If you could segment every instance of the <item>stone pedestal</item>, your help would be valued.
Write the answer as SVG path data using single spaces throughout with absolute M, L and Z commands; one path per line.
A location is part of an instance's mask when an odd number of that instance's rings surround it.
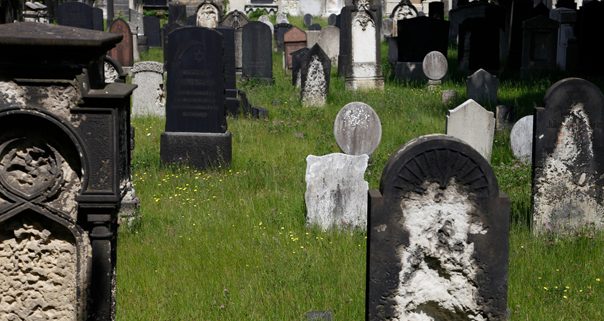
M 160 148 L 160 157 L 162 164 L 179 164 L 191 166 L 200 169 L 219 166 L 226 167 L 230 165 L 232 157 L 232 134 L 228 131 L 224 133 L 206 133 L 184 132 L 165 132 L 161 135 Z

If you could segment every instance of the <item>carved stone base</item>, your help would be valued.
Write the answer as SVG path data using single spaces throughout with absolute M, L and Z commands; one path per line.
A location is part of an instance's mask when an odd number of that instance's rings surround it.
M 229 167 L 232 157 L 232 136 L 230 132 L 222 133 L 205 133 L 183 132 L 165 132 L 161 135 L 160 148 L 160 160 L 163 165 L 170 164 L 180 164 L 187 165 L 201 169 L 209 167 L 218 166 Z
M 346 90 L 362 90 L 377 89 L 384 90 L 384 79 L 381 77 L 374 77 L 362 78 L 356 77 L 354 78 L 346 78 L 345 82 L 345 86 Z

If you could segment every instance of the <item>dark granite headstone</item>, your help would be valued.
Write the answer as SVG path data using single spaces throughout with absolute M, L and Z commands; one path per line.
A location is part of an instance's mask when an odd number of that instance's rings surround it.
M 321 24 L 313 24 L 309 26 L 308 29 L 309 30 L 320 30 L 323 28 L 319 25 Z
M 509 70 L 515 71 L 520 70 L 522 58 L 522 25 L 523 21 L 531 17 L 532 5 L 532 1 L 522 0 L 512 0 L 510 11 L 510 16 L 506 23 L 506 29 L 508 33 L 507 45 L 508 51 L 507 55 L 506 68 Z
M 566 8 L 574 10 L 577 10 L 577 5 L 574 0 L 558 0 L 556 3 L 556 8 Z
M 224 85 L 225 89 L 225 108 L 227 112 L 232 115 L 237 115 L 239 112 L 238 92 L 236 84 L 235 55 L 235 31 L 233 28 L 223 27 L 219 27 L 215 29 L 223 35 L 223 45 L 224 51 L 223 55 L 224 59 L 224 77 L 225 81 Z
M 292 25 L 288 23 L 277 23 L 274 27 L 274 37 L 276 44 L 276 48 L 279 52 L 283 51 L 284 47 L 283 46 L 283 39 L 284 35 L 288 30 L 292 28 Z
M 118 34 L 122 35 L 122 39 L 114 48 L 109 51 L 109 56 L 116 60 L 123 66 L 132 67 L 134 62 L 133 51 L 133 41 L 131 31 L 128 23 L 122 19 L 114 20 L 109 28 L 109 32 Z
M 326 104 L 329 91 L 331 68 L 331 60 L 317 43 L 303 56 L 305 60 L 301 65 L 300 73 L 301 85 L 300 95 L 303 106 L 323 106 Z
M 442 2 L 430 2 L 429 5 L 429 17 L 435 19 L 444 20 L 444 3 Z
M 300 49 L 307 47 L 307 37 L 306 32 L 297 27 L 293 27 L 285 33 L 284 38 L 284 67 L 289 70 L 292 68 L 292 62 L 291 53 Z
M 330 16 L 329 14 L 328 21 L 328 25 L 335 26 L 337 22 L 337 15 L 335 14 L 331 14 Z
M 412 140 L 393 154 L 384 169 L 379 190 L 369 191 L 369 206 L 367 294 L 366 321 L 430 319 L 441 320 L 469 320 L 478 316 L 484 320 L 507 320 L 507 307 L 509 200 L 499 189 L 496 177 L 486 159 L 470 146 L 455 138 L 443 135 L 428 135 Z
M 303 16 L 303 20 L 304 26 L 308 28 L 308 27 L 312 25 L 313 21 L 313 16 L 310 14 L 306 14 Z
M 170 33 L 167 52 L 167 64 L 166 69 L 168 73 L 167 86 L 166 125 L 166 132 L 203 132 L 224 133 L 227 128 L 224 106 L 224 96 L 225 82 L 223 48 L 223 37 L 219 32 L 204 28 L 192 27 L 183 27 Z
M 350 67 L 350 63 L 352 47 L 352 28 L 348 27 L 351 26 L 352 14 L 352 10 L 354 10 L 354 6 L 348 6 L 348 5 L 341 9 L 341 12 L 339 16 L 340 25 L 338 26 L 340 29 L 340 43 L 338 59 L 338 76 L 343 77 L 349 73 L 347 69 Z M 342 26 L 347 26 L 344 28 L 340 27 Z
M 152 16 L 144 16 L 143 19 L 145 34 L 147 38 L 147 45 L 150 47 L 162 47 L 161 37 L 160 22 L 158 17 Z
M 89 29 L 95 29 L 94 19 L 93 12 L 93 7 L 85 3 L 79 2 L 64 2 L 59 5 L 56 15 L 57 23 L 60 25 L 80 28 Z
M 490 20 L 487 18 L 471 18 L 465 20 L 459 27 L 458 61 L 460 70 L 472 72 L 482 68 L 494 74 L 498 73 L 500 65 L 500 25 L 495 21 Z
M 187 22 L 186 4 L 172 3 L 173 2 L 169 3 L 168 16 L 168 24 L 174 23 L 178 23 L 184 26 Z
M 292 85 L 298 87 L 300 86 L 301 80 L 301 76 L 300 72 L 304 65 L 307 61 L 306 56 L 311 49 L 305 47 L 291 53 L 292 61 Z
M 598 86 L 579 78 L 567 78 L 556 83 L 547 90 L 544 99 L 544 108 L 536 108 L 534 116 L 533 149 L 533 213 L 532 226 L 534 234 L 549 233 L 568 233 L 572 234 L 589 229 L 604 229 L 604 194 L 602 193 L 604 166 L 604 96 Z
M 577 38 L 579 61 L 579 67 L 582 73 L 600 75 L 604 74 L 604 59 L 602 59 L 601 39 L 604 34 L 604 2 L 592 1 L 583 4 L 577 15 L 577 21 L 575 29 L 575 34 Z
M 93 21 L 93 30 L 102 31 L 104 31 L 104 25 L 103 10 L 99 8 L 94 8 L 92 9 Z
M 272 39 L 270 29 L 267 25 L 261 22 L 254 21 L 248 23 L 243 27 L 242 40 L 242 73 L 245 78 L 250 79 L 256 79 L 269 82 L 273 82 L 272 63 Z
M 424 16 L 408 19 L 398 20 L 397 32 L 398 32 L 397 42 L 398 46 L 398 61 L 405 62 L 421 62 L 428 53 L 432 51 L 438 51 L 447 57 L 448 43 L 449 22 Z M 422 29 L 422 33 L 417 31 Z
M 168 47 L 169 34 L 175 30 L 179 28 L 183 27 L 183 25 L 175 23 L 171 23 L 173 24 L 166 24 L 161 30 L 162 42 L 162 46 L 164 49 L 164 65 L 166 65 L 166 51 Z
M 550 19 L 546 16 L 542 15 L 538 15 L 523 22 L 523 37 L 522 70 L 525 75 L 529 74 L 533 71 L 553 71 L 557 69 L 557 63 L 556 63 L 558 32 L 559 25 L 557 21 Z
M 459 43 L 458 39 L 459 27 L 465 20 L 473 18 L 485 18 L 490 24 L 499 26 L 500 28 L 504 28 L 505 16 L 505 12 L 503 8 L 499 6 L 481 1 L 475 1 L 468 4 L 449 11 L 449 19 L 450 23 L 449 36 L 450 41 L 454 43 Z M 527 0 L 519 0 L 523 2 Z

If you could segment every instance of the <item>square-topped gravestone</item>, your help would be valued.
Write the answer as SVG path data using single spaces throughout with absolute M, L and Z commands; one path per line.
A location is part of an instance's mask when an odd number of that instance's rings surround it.
M 367 288 L 366 321 L 398 320 L 482 320 L 503 321 L 508 319 L 507 307 L 509 208 L 509 199 L 499 191 L 496 177 L 488 163 L 479 153 L 458 139 L 442 135 L 428 135 L 413 140 L 395 152 L 386 165 L 381 177 L 380 190 L 369 191 L 369 206 Z
M 306 32 L 296 27 L 293 27 L 284 34 L 284 69 L 291 70 L 292 66 L 292 62 L 291 53 L 300 49 L 307 47 L 307 37 Z
M 534 234 L 551 233 L 576 233 L 589 229 L 604 229 L 604 195 L 602 191 L 602 175 L 604 168 L 604 96 L 598 86 L 579 78 L 567 78 L 556 83 L 547 90 L 544 99 L 545 107 L 536 109 L 534 117 L 533 160 L 533 211 L 532 226 Z
M 521 69 L 523 73 L 528 76 L 531 72 L 538 71 L 552 71 L 557 69 L 556 59 L 558 31 L 559 25 L 557 21 L 550 19 L 547 16 L 539 15 L 533 18 L 523 21 L 523 41 L 522 62 Z
M 167 52 L 168 64 L 166 68 L 168 75 L 167 84 L 166 129 L 161 138 L 160 157 L 163 164 L 185 164 L 199 168 L 204 168 L 212 166 L 229 166 L 231 159 L 231 135 L 227 130 L 227 125 L 225 107 L 224 67 L 223 54 L 223 36 L 217 31 L 205 28 L 193 27 L 182 27 L 170 33 Z
M 331 62 L 329 58 L 321 48 L 320 46 L 315 44 L 304 57 L 307 60 L 302 65 L 300 72 L 301 84 L 300 98 L 303 106 L 323 107 L 326 104 L 329 91 L 331 68 Z
M 118 213 L 125 208 L 125 194 L 134 200 L 130 171 L 132 140 L 130 121 L 130 95 L 136 86 L 122 83 L 105 84 L 102 63 L 106 52 L 120 41 L 120 35 L 65 26 L 30 22 L 18 22 L 0 25 L 0 46 L 3 50 L 0 66 L 0 191 L 0 302 L 0 320 L 115 320 L 116 266 L 118 227 Z
M 269 27 L 262 22 L 252 21 L 245 25 L 242 32 L 242 73 L 244 78 L 251 79 L 256 79 L 268 82 L 273 82 L 272 61 L 272 39 Z
M 116 47 L 111 50 L 108 55 L 117 61 L 123 66 L 129 67 L 133 66 L 134 60 L 133 45 L 133 37 L 128 23 L 122 19 L 114 20 L 109 28 L 109 32 L 119 34 L 122 36 L 122 40 L 118 43 Z
M 491 158 L 495 127 L 495 120 L 493 112 L 488 111 L 474 100 L 470 99 L 454 109 L 447 112 L 446 130 L 446 134 L 460 139 L 480 153 L 489 162 Z
M 145 33 L 146 38 L 147 36 L 147 45 L 150 47 L 162 47 L 161 38 L 160 22 L 158 17 L 152 16 L 144 16 L 143 18 Z
M 500 46 L 501 26 L 497 20 L 491 20 L 487 18 L 470 18 L 463 21 L 459 26 L 458 62 L 460 70 L 473 72 L 479 69 L 484 69 L 494 73 L 498 72 L 500 67 Z
M 136 62 L 131 70 L 132 76 L 132 83 L 138 86 L 134 91 L 132 95 L 132 116 L 147 116 L 152 115 L 161 116 L 165 116 L 165 92 L 163 72 L 164 67 L 162 63 L 152 61 Z
M 481 104 L 489 106 L 495 106 L 497 102 L 497 97 L 499 82 L 498 78 L 483 69 L 479 69 L 466 79 L 466 84 L 467 94 L 468 98 L 476 101 Z
M 65 2 L 60 4 L 59 5 L 56 14 L 57 23 L 60 25 L 80 28 L 89 29 L 95 29 L 94 21 L 93 16 L 93 7 L 85 3 L 79 2 Z

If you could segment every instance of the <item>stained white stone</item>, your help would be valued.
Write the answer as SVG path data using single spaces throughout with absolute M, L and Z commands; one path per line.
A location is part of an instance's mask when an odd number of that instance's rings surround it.
M 340 48 L 340 28 L 333 26 L 325 26 L 320 32 L 318 43 L 322 49 L 330 59 L 332 68 L 336 68 L 338 64 L 338 60 Z
M 218 26 L 219 16 L 219 11 L 217 7 L 210 3 L 203 3 L 198 9 L 196 15 L 197 15 L 196 24 L 199 27 L 204 27 L 213 29 Z
M 375 22 L 366 10 L 360 10 L 352 15 L 352 34 L 351 41 L 352 45 L 351 60 L 351 67 L 346 79 L 345 85 L 347 90 L 372 89 L 384 89 L 384 82 L 381 73 L 381 63 L 379 60 L 378 47 Z
M 494 113 L 486 110 L 479 104 L 470 98 L 469 100 L 452 110 L 448 111 L 447 115 L 446 134 L 460 139 L 475 149 L 489 162 L 491 157 L 495 126 L 495 122 Z
M 512 151 L 515 157 L 521 161 L 526 164 L 530 163 L 532 159 L 533 133 L 533 116 L 529 115 L 522 118 L 516 122 L 511 131 L 510 136 L 510 142 Z
M 448 64 L 447 59 L 441 52 L 437 51 L 430 51 L 424 58 L 422 65 L 423 71 L 426 76 L 431 80 L 441 80 L 447 74 L 448 68 Z
M 317 45 L 321 32 L 320 30 L 308 30 L 306 31 L 307 41 L 307 48 L 312 48 L 316 43 Z
M 307 214 L 307 225 L 317 225 L 324 230 L 332 228 L 355 228 L 366 229 L 367 221 L 367 200 L 368 184 L 364 179 L 364 175 L 368 162 L 368 155 L 350 155 L 336 153 L 323 156 L 308 155 L 307 160 L 306 179 L 307 189 L 305 195 Z
M 272 34 L 274 34 L 274 26 L 267 15 L 263 15 L 259 18 L 258 22 L 259 21 L 265 24 L 270 27 L 271 33 Z
M 306 77 L 303 88 L 301 88 L 301 99 L 303 106 L 310 107 L 310 106 L 321 107 L 325 105 L 328 91 L 324 68 L 318 56 L 313 55 L 310 60 Z
M 343 107 L 337 114 L 334 124 L 334 135 L 338 145 L 344 153 L 354 155 L 369 154 L 373 153 L 380 143 L 382 131 L 380 119 L 376 112 L 367 104 L 360 102 L 351 102 Z
M 132 95 L 132 116 L 145 116 L 152 115 L 165 116 L 165 96 L 163 74 L 163 64 L 157 62 L 147 61 L 143 62 L 135 63 L 132 72 L 133 76 L 132 83 L 138 86 L 134 91 Z

